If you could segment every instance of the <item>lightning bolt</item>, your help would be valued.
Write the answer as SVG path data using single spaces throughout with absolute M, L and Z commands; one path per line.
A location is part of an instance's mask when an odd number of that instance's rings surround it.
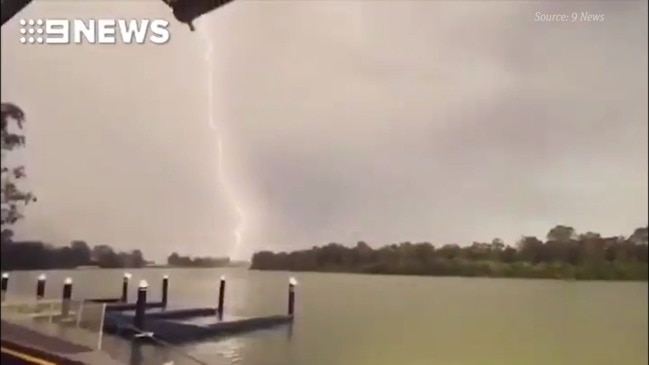
M 204 58 L 207 74 L 207 84 L 206 84 L 208 108 L 207 115 L 208 126 L 213 133 L 216 141 L 217 153 L 217 170 L 218 180 L 237 217 L 237 222 L 233 231 L 234 241 L 234 246 L 228 255 L 232 258 L 238 258 L 239 252 L 243 237 L 245 216 L 235 192 L 230 181 L 227 177 L 227 171 L 224 167 L 224 156 L 222 135 L 217 124 L 214 111 L 214 84 L 213 80 L 214 72 L 214 48 L 212 39 L 210 35 L 208 24 L 204 24 L 200 27 L 200 32 L 205 45 L 205 51 Z

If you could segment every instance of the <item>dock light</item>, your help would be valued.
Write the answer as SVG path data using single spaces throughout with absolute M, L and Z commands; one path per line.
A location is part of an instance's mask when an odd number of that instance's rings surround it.
M 162 295 L 161 302 L 164 308 L 166 308 L 168 303 L 168 299 L 169 281 L 169 277 L 168 275 L 164 275 L 162 281 Z
M 122 289 L 121 302 L 126 303 L 128 302 L 128 290 L 129 282 L 132 276 L 130 272 L 125 272 L 123 275 L 122 285 Z
M 7 288 L 8 290 L 9 277 L 9 273 L 5 272 L 3 273 L 2 274 L 2 278 L 0 282 L 1 292 L 1 301 L 4 301 L 6 296 Z
M 46 279 L 46 275 L 44 274 L 40 274 L 37 279 L 36 288 L 36 298 L 40 300 L 44 298 L 45 294 Z
M 64 279 L 64 284 L 62 290 L 62 301 L 61 314 L 64 318 L 70 315 L 71 304 L 72 292 L 72 278 L 68 277 Z
M 294 315 L 295 309 L 295 288 L 298 284 L 297 280 L 293 277 L 292 276 L 289 280 L 288 301 L 288 315 L 292 317 Z

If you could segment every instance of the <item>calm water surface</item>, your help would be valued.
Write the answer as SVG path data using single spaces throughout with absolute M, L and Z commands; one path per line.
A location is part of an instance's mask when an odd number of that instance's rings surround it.
M 258 332 L 248 335 L 185 346 L 181 349 L 208 364 L 275 365 L 604 365 L 647 365 L 648 283 L 572 282 L 541 280 L 413 277 L 307 273 L 261 272 L 236 269 L 207 270 L 169 269 L 133 270 L 131 297 L 135 294 L 135 283 L 144 278 L 150 282 L 150 298 L 160 298 L 160 280 L 165 273 L 170 275 L 170 303 L 180 307 L 217 305 L 219 275 L 227 275 L 226 311 L 235 315 L 259 315 L 285 313 L 288 279 L 292 274 L 299 279 L 295 322 L 293 326 Z M 78 270 L 68 272 L 58 271 L 48 273 L 47 295 L 58 299 L 64 277 L 71 276 L 75 279 L 75 298 L 119 296 L 123 271 L 114 270 Z M 172 360 L 177 364 L 196 364 L 174 351 L 145 347 L 134 348 L 128 343 L 107 339 L 106 348 L 126 363 L 157 364 Z M 35 289 L 36 271 L 12 274 L 9 290 L 11 294 L 22 293 L 31 296 Z

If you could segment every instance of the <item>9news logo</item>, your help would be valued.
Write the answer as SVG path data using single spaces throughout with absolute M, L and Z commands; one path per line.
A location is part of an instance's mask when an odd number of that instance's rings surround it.
M 62 45 L 75 44 L 136 44 L 140 45 L 147 44 L 161 45 L 169 42 L 171 35 L 168 29 L 169 22 L 162 19 L 33 19 L 20 19 L 20 42 L 24 44 L 58 44 Z

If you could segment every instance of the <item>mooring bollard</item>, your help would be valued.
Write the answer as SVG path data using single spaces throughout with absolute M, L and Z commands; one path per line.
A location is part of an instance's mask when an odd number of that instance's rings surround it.
M 5 299 L 8 287 L 9 277 L 9 273 L 5 273 L 2 273 L 1 284 L 1 296 L 2 296 L 1 300 L 4 301 Z
M 146 310 L 147 296 L 148 284 L 145 280 L 141 280 L 139 284 L 138 289 L 134 320 L 134 325 L 139 331 L 144 331 L 145 315 Z
M 164 275 L 163 277 L 162 284 L 162 304 L 165 309 L 167 307 L 168 299 L 168 295 L 169 279 L 168 275 Z
M 132 276 L 130 273 L 126 272 L 123 276 L 122 291 L 121 302 L 126 303 L 127 303 L 128 297 L 128 289 L 129 281 Z
M 63 317 L 67 317 L 70 312 L 71 301 L 72 295 L 72 286 L 73 282 L 71 278 L 67 277 L 64 281 L 62 292 L 62 309 L 61 313 Z
M 288 308 L 288 315 L 293 317 L 294 313 L 295 291 L 295 286 L 297 286 L 297 280 L 293 277 L 292 276 L 289 280 L 289 287 Z
M 221 276 L 220 279 L 219 293 L 218 304 L 218 308 L 217 308 L 219 319 L 223 319 L 224 309 L 224 303 L 226 284 L 225 276 Z
M 46 275 L 44 274 L 40 274 L 37 279 L 36 294 L 36 298 L 40 300 L 44 298 L 45 294 L 46 279 Z

